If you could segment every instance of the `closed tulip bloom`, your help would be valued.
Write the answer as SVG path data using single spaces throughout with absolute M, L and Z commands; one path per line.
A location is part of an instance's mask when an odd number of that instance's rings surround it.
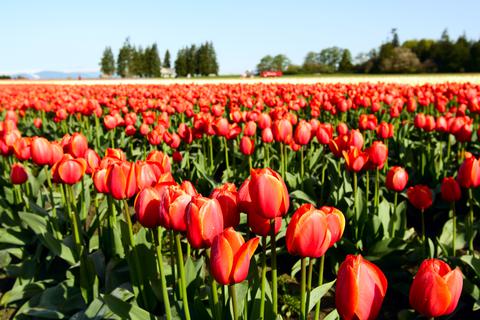
M 408 188 L 407 192 L 407 196 L 410 203 L 416 208 L 420 210 L 424 210 L 430 207 L 431 206 L 433 201 L 432 197 L 433 197 L 431 189 L 427 186 L 423 185 L 418 185 Z
M 414 125 L 416 128 L 423 129 L 425 126 L 426 122 L 426 118 L 424 114 L 423 113 L 419 113 L 415 116 L 414 121 Z
M 96 190 L 100 193 L 107 194 L 109 193 L 109 191 L 106 178 L 107 168 L 103 168 L 95 171 L 92 177 L 93 182 Z
M 35 118 L 33 121 L 34 126 L 39 129 L 40 128 L 42 127 L 42 120 L 39 118 Z
M 393 166 L 388 172 L 386 178 L 386 187 L 390 190 L 397 191 L 395 192 L 400 192 L 404 190 L 408 182 L 408 175 L 407 171 L 403 168 L 398 166 Z
M 451 314 L 456 308 L 462 291 L 463 283 L 462 273 L 458 267 L 452 270 L 449 265 L 442 261 L 437 259 L 427 259 L 422 262 L 410 288 L 410 292 L 409 296 L 410 304 L 417 312 L 427 317 L 437 317 Z
M 160 191 L 160 224 L 167 229 L 179 232 L 183 232 L 187 231 L 186 218 L 186 209 L 193 197 L 187 193 L 179 186 L 175 184 L 160 186 L 155 187 Z
M 69 155 L 64 155 L 64 157 L 52 167 L 52 178 L 54 182 L 59 183 L 64 183 L 69 185 L 73 185 L 81 180 L 86 171 L 87 167 L 86 161 L 84 159 L 80 158 L 75 159 Z
M 343 154 L 347 168 L 350 171 L 357 172 L 361 171 L 367 162 L 368 158 L 368 154 L 362 151 L 355 147 L 351 147 L 348 152 L 343 150 Z
M 211 249 L 210 264 L 211 273 L 216 281 L 223 285 L 230 285 L 244 281 L 247 277 L 250 265 L 250 261 L 254 255 L 255 250 L 258 246 L 259 241 L 258 237 L 253 238 L 246 242 L 240 233 L 236 232 L 232 227 L 226 229 L 214 239 Z
M 287 212 L 289 207 L 289 196 L 287 188 L 281 176 L 276 172 L 269 168 L 264 169 L 251 169 L 251 179 L 249 185 L 249 192 L 252 201 L 252 205 L 256 207 L 259 215 L 266 219 L 271 219 L 284 216 Z
M 24 137 L 17 139 L 13 145 L 13 150 L 15 155 L 18 160 L 23 161 L 29 160 L 31 156 L 31 150 L 30 146 L 31 142 L 31 138 L 27 137 Z
M 311 136 L 311 124 L 304 120 L 301 120 L 298 124 L 295 130 L 294 136 L 294 140 L 297 144 L 302 145 L 306 145 L 310 142 Z
M 75 132 L 70 138 L 68 143 L 64 148 L 64 152 L 66 153 L 70 153 L 73 157 L 77 158 L 80 157 L 84 157 L 85 152 L 88 150 L 88 142 L 86 137 L 81 133 Z
M 194 186 L 190 181 L 186 180 L 184 180 L 183 182 L 182 180 L 181 186 L 182 190 L 183 190 L 188 194 L 193 197 L 197 196 L 198 194 L 198 193 Z
M 87 174 L 91 174 L 99 167 L 101 159 L 100 158 L 98 154 L 92 149 L 87 149 L 85 153 L 84 154 L 84 159 L 86 160 L 87 164 L 87 168 L 86 172 Z
M 258 126 L 263 130 L 271 127 L 272 123 L 271 117 L 266 113 L 261 113 L 263 114 L 260 114 L 257 120 Z
M 112 164 L 107 168 L 106 177 L 106 184 L 109 191 L 113 198 L 118 200 L 131 198 L 137 192 L 136 173 L 136 168 L 134 164 L 126 162 L 117 162 Z
M 64 155 L 63 148 L 60 143 L 56 142 L 52 142 L 51 145 L 52 154 L 49 165 L 52 166 L 63 158 Z
M 340 265 L 337 277 L 335 297 L 336 308 L 342 319 L 347 320 L 373 320 L 377 318 L 383 302 L 388 286 L 386 277 L 380 269 L 372 263 L 366 260 L 360 255 L 347 255 L 345 261 Z
M 388 149 L 386 145 L 382 142 L 380 141 L 374 141 L 367 151 L 368 155 L 368 161 L 372 164 L 377 168 L 382 169 L 388 156 Z
M 156 184 L 158 179 L 156 174 L 155 171 L 156 166 L 147 162 L 143 161 L 138 161 L 135 163 L 136 169 L 136 176 L 137 186 L 139 190 L 142 190 L 147 187 L 151 187 L 155 185 Z
M 193 197 L 186 210 L 186 221 L 188 226 L 187 231 L 187 238 L 192 247 L 197 249 L 209 247 L 211 246 L 214 238 L 223 231 L 223 224 L 224 226 L 222 210 L 218 201 L 219 200 L 206 198 L 201 196 Z
M 280 142 L 287 144 L 289 144 L 292 139 L 293 132 L 293 128 L 291 123 L 289 120 L 285 119 L 280 119 L 282 120 L 277 120 L 273 123 L 272 130 L 275 141 Z
M 50 161 L 52 157 L 52 148 L 50 142 L 46 139 L 42 137 L 33 137 L 30 148 L 31 152 L 32 160 L 35 164 L 41 166 L 50 164 Z
M 104 118 L 104 125 L 107 130 L 111 130 L 115 128 L 117 125 L 117 120 L 114 116 L 110 115 L 106 115 Z
M 12 184 L 21 184 L 25 183 L 28 179 L 28 175 L 26 170 L 24 166 L 22 164 L 18 163 L 14 163 L 11 168 L 10 177 Z
M 445 177 L 442 182 L 441 187 L 441 191 L 442 197 L 445 201 L 450 202 L 455 202 L 461 199 L 461 190 L 460 186 L 456 180 L 452 177 Z
M 337 241 L 341 238 L 345 224 L 345 220 L 343 215 L 340 211 L 333 208 L 317 209 L 311 204 L 304 204 L 296 210 L 287 227 L 286 236 L 286 243 L 288 252 L 293 255 L 298 255 L 302 257 L 306 257 L 317 258 L 323 256 L 327 250 Z
M 355 147 L 360 150 L 362 149 L 364 144 L 364 140 L 363 136 L 361 132 L 357 130 L 351 130 L 348 134 L 348 139 L 347 146 L 350 147 Z
M 163 173 L 172 171 L 171 170 L 170 160 L 168 156 L 168 155 L 162 152 L 157 150 L 153 150 L 147 155 L 147 159 L 145 160 L 149 161 L 156 162 L 159 166 L 162 172 Z
M 347 124 L 343 122 L 339 122 L 336 128 L 336 131 L 339 136 L 342 135 L 346 135 L 349 131 Z
M 256 132 L 257 126 L 257 125 L 254 121 L 250 121 L 248 122 L 247 122 L 244 128 L 244 136 L 254 136 Z
M 466 158 L 460 167 L 458 171 L 457 180 L 462 188 L 474 188 L 480 186 L 480 161 L 475 158 L 476 157 L 471 156 Z
M 274 140 L 272 131 L 270 127 L 268 127 L 262 130 L 262 142 L 265 143 L 270 143 Z
M 333 136 L 333 126 L 330 124 L 326 123 L 324 124 L 320 124 L 317 130 L 316 135 L 317 139 L 319 143 L 325 145 L 329 144 L 329 143 Z
M 142 226 L 148 228 L 154 228 L 160 226 L 160 194 L 157 188 L 151 187 L 147 187 L 138 193 L 135 199 L 134 207 L 136 213 L 137 219 Z
M 215 129 L 215 134 L 222 137 L 228 136 L 227 135 L 230 129 L 228 120 L 225 118 L 219 118 L 214 122 L 213 127 L 214 131 Z
M 381 122 L 377 127 L 376 131 L 377 135 L 378 138 L 383 139 L 387 139 L 393 137 L 394 132 L 394 128 L 393 124 L 385 122 Z
M 240 151 L 245 155 L 251 155 L 254 153 L 255 147 L 254 141 L 250 138 L 246 136 L 243 136 L 240 142 Z
M 239 226 L 240 218 L 240 212 L 237 204 L 238 200 L 237 187 L 232 183 L 227 183 L 213 190 L 212 194 L 209 197 L 213 199 L 217 199 L 222 209 L 223 218 L 224 222 L 224 228 L 233 227 Z

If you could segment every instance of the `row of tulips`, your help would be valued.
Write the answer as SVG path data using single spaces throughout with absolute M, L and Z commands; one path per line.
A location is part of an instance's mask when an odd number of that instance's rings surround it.
M 0 126 L 0 148 L 5 176 L 15 187 L 8 184 L 2 221 L 8 234 L 34 234 L 51 255 L 68 262 L 82 299 L 76 316 L 88 316 L 100 301 L 117 317 L 216 318 L 317 318 L 335 304 L 336 308 L 327 317 L 349 319 L 371 319 L 401 310 L 390 301 L 381 312 L 389 278 L 391 297 L 409 296 L 409 306 L 428 318 L 452 314 L 459 303 L 464 280 L 466 289 L 461 312 L 468 314 L 469 298 L 478 299 L 475 248 L 478 225 L 475 221 L 480 181 L 480 161 L 473 154 L 478 152 L 475 120 L 478 101 L 475 85 L 453 84 L 417 87 L 357 85 L 353 86 L 319 86 L 91 87 L 12 87 L 0 96 L 0 104 L 7 110 Z M 104 265 L 126 263 L 128 285 L 119 311 L 121 282 L 111 287 L 112 269 L 98 270 L 97 254 L 102 254 Z M 0 301 L 17 307 L 19 315 L 39 316 L 40 303 L 15 296 L 11 289 Z M 283 275 L 290 273 L 299 290 L 290 303 Z M 412 280 L 404 275 L 399 283 L 395 273 L 419 268 L 408 294 L 402 286 Z M 452 215 L 439 231 L 434 225 L 438 209 Z M 407 256 L 400 268 L 388 266 L 387 260 L 398 254 Z M 28 292 L 31 288 L 5 266 L 6 273 Z M 324 283 L 324 275 L 336 279 L 334 304 L 329 299 L 334 282 Z M 439 160 L 437 143 L 447 149 L 445 158 Z M 39 275 L 32 281 L 40 283 L 52 276 Z M 45 221 L 45 230 L 36 230 L 38 221 Z M 144 271 L 150 263 L 154 257 L 153 272 Z M 252 100 L 238 95 L 243 88 Z M 300 261 L 293 265 L 291 256 L 300 256 Z M 83 133 L 64 134 L 78 128 Z M 318 278 L 317 286 L 312 285 L 315 273 Z M 372 260 L 388 271 L 383 273 Z M 25 258 L 34 254 L 26 248 Z M 437 192 L 444 201 L 434 200 Z M 401 200 L 406 196 L 411 207 Z M 73 257 L 64 256 L 69 249 Z M 52 315 L 42 309 L 46 318 Z

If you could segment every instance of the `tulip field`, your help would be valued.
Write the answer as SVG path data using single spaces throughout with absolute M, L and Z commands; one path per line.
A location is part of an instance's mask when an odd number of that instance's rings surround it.
M 478 319 L 480 314 L 480 220 L 480 84 L 447 82 L 415 85 L 386 83 L 328 84 L 243 84 L 95 85 L 9 84 L 0 86 L 0 319 L 329 319 Z

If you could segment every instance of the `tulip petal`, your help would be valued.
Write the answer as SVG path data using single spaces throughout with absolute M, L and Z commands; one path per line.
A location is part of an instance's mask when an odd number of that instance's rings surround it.
M 223 231 L 223 236 L 226 238 L 230 245 L 235 256 L 238 252 L 241 246 L 245 243 L 244 239 L 240 233 L 235 231 L 231 226 Z
M 229 280 L 234 258 L 232 250 L 228 241 L 222 234 L 215 237 L 211 249 L 210 269 L 212 274 L 216 281 L 223 285 L 229 284 Z
M 253 257 L 254 253 L 258 246 L 259 238 L 255 237 L 255 238 L 251 239 L 242 245 L 239 249 L 235 256 L 234 261 L 232 273 L 230 279 L 232 283 L 236 283 L 241 282 L 246 279 L 249 270 L 250 262 L 251 258 Z
M 357 281 L 355 272 L 352 266 L 348 265 L 343 268 L 341 266 L 338 272 L 337 278 L 335 298 L 336 307 L 339 313 L 342 318 L 347 320 L 354 319 L 356 309 L 359 302 L 359 293 Z
M 451 300 L 450 305 L 447 309 L 444 314 L 447 315 L 453 312 L 456 308 L 462 291 L 463 285 L 463 281 L 462 274 L 459 268 L 455 268 L 454 270 L 447 274 L 444 278 L 451 294 Z
M 420 313 L 428 317 L 436 317 L 444 314 L 445 310 L 450 306 L 451 296 L 448 286 L 444 279 L 434 272 L 418 272 L 411 286 L 409 298 L 411 306 Z

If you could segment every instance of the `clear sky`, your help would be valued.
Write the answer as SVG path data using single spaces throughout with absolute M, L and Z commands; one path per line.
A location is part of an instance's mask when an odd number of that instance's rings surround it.
M 401 41 L 412 38 L 439 38 L 442 31 L 447 28 L 451 37 L 456 37 L 465 32 L 469 38 L 480 39 L 480 0 L 401 0 L 327 1 L 301 0 L 293 1 L 253 0 L 233 1 L 226 0 L 154 1 L 141 0 L 129 1 L 92 0 L 74 1 L 0 0 L 0 73 L 13 72 L 28 72 L 45 70 L 66 71 L 91 71 L 99 69 L 98 62 L 105 46 L 111 46 L 115 54 L 128 35 L 133 44 L 145 46 L 157 42 L 162 59 L 167 47 L 175 58 L 178 49 L 189 44 L 213 41 L 222 73 L 240 73 L 248 69 L 253 69 L 263 55 L 284 53 L 295 63 L 300 64 L 308 51 L 317 51 L 330 46 L 349 48 L 354 56 L 361 52 L 367 52 L 389 38 L 391 28 L 397 28 Z

